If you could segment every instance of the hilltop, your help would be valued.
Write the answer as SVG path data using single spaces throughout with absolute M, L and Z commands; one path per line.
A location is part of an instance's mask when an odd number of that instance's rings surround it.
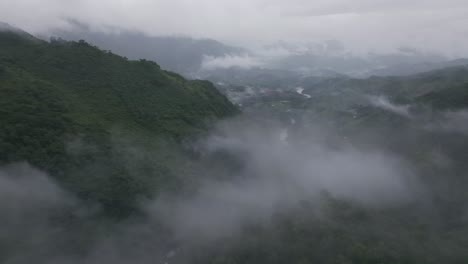
M 0 162 L 4 164 L 15 162 L 27 162 L 54 175 L 58 181 L 86 199 L 96 200 L 118 211 L 118 205 L 130 206 L 134 198 L 158 180 L 156 176 L 147 175 L 145 180 L 138 179 L 123 163 L 120 156 L 116 154 L 114 138 L 117 132 L 121 137 L 137 139 L 141 145 L 152 146 L 156 144 L 176 144 L 206 130 L 213 121 L 234 115 L 239 111 L 210 82 L 198 80 L 189 81 L 177 74 L 163 70 L 154 62 L 145 60 L 133 61 L 98 48 L 83 41 L 73 42 L 58 40 L 46 42 L 13 27 L 0 32 L 0 135 Z M 167 162 L 161 162 L 152 174 L 164 171 Z M 158 149 L 162 153 L 168 150 Z

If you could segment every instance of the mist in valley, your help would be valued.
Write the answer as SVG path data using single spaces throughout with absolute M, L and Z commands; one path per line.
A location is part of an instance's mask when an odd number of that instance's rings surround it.
M 309 2 L 300 0 L 286 1 L 132 1 L 72 2 L 23 0 L 12 3 L 0 0 L 0 187 L 0 263 L 13 264 L 40 263 L 108 263 L 215 264 L 310 263 L 351 264 L 364 263 L 466 263 L 468 242 L 468 177 L 468 59 L 467 40 L 468 6 L 464 1 L 356 1 L 351 4 L 341 0 Z
M 2 205 L 2 238 L 23 243 L 3 253 L 5 263 L 29 263 L 33 261 L 52 263 L 187 263 L 204 247 L 216 247 L 217 243 L 242 243 L 244 231 L 251 226 L 262 226 L 268 230 L 280 215 L 288 214 L 292 216 L 305 210 L 307 215 L 318 221 L 335 221 L 327 213 L 329 201 L 344 201 L 363 210 L 390 212 L 396 208 L 411 208 L 425 215 L 438 218 L 432 211 L 435 207 L 433 200 L 435 196 L 422 168 L 405 154 L 396 152 L 377 141 L 390 136 L 403 139 L 404 135 L 373 135 L 372 129 L 363 130 L 369 140 L 358 137 L 344 137 L 317 120 L 293 125 L 275 118 L 245 114 L 219 123 L 210 132 L 185 146 L 198 155 L 195 159 L 180 153 L 178 159 L 179 164 L 192 163 L 191 175 L 176 175 L 180 179 L 192 178 L 188 187 L 176 192 L 161 191 L 151 199 L 143 198 L 139 201 L 139 214 L 124 221 L 115 222 L 104 219 L 98 204 L 85 203 L 67 191 L 65 187 L 55 183 L 52 177 L 24 163 L 1 167 Z M 114 134 L 114 148 L 120 155 L 130 157 L 129 166 L 159 162 L 151 156 L 160 154 L 161 150 L 144 148 L 118 133 Z M 466 133 L 462 128 L 465 121 L 464 111 L 458 113 L 441 113 L 434 131 Z M 392 114 L 401 115 L 400 107 L 381 98 L 372 103 Z M 445 171 L 451 171 L 454 160 L 445 153 L 439 153 L 437 165 L 443 160 Z M 429 224 L 433 224 L 440 220 L 422 218 Z M 94 167 L 90 173 L 99 173 L 99 167 Z M 70 151 L 78 151 L 76 141 Z M 418 124 L 423 132 L 429 128 Z M 149 155 L 148 161 L 140 160 Z

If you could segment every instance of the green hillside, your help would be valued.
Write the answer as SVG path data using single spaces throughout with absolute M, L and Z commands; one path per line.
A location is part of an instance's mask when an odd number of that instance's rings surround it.
M 141 146 L 150 146 L 163 152 L 162 144 L 174 144 L 205 130 L 213 120 L 234 115 L 238 110 L 207 81 L 189 81 L 174 73 L 163 71 L 156 63 L 149 61 L 132 61 L 92 46 L 83 41 L 76 42 L 54 41 L 50 43 L 35 38 L 23 32 L 5 31 L 0 33 L 0 130 L 0 162 L 5 164 L 24 161 L 52 173 L 64 185 L 87 199 L 97 200 L 110 208 L 118 208 L 117 204 L 130 206 L 135 197 L 159 182 L 158 175 L 167 178 L 164 161 L 153 167 L 148 179 L 141 179 L 141 173 L 133 173 L 123 165 L 121 154 L 116 149 L 115 132 L 122 138 L 138 139 Z M 97 166 L 100 176 L 95 175 Z
M 209 81 L 188 81 L 177 74 L 161 70 L 155 62 L 130 60 L 92 46 L 83 41 L 69 42 L 60 40 L 42 41 L 24 32 L 9 29 L 0 33 L 0 200 L 5 201 L 0 207 L 0 263 L 166 263 L 257 264 L 286 263 L 373 264 L 468 263 L 468 176 L 468 129 L 466 125 L 468 100 L 468 67 L 450 68 L 407 77 L 374 77 L 367 79 L 340 77 L 301 84 L 303 94 L 296 89 L 262 93 L 248 98 L 243 116 L 212 128 L 215 121 L 234 116 L 240 112 Z M 240 94 L 247 89 L 236 87 Z

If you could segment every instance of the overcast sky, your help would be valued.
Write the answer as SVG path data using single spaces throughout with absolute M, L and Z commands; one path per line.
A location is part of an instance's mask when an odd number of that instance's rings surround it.
M 0 0 L 0 20 L 36 33 L 44 32 L 50 28 L 66 26 L 66 18 L 72 18 L 92 24 L 96 29 L 111 26 L 142 31 L 154 35 L 184 35 L 211 38 L 233 44 L 251 47 L 281 40 L 304 42 L 332 39 L 339 39 L 350 49 L 357 51 L 386 51 L 401 46 L 412 46 L 420 49 L 436 51 L 461 56 L 468 56 L 468 0 Z

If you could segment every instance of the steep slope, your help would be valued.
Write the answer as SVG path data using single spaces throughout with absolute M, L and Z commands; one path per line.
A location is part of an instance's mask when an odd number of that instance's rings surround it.
M 50 43 L 39 40 L 23 32 L 5 30 L 0 33 L 0 150 L 0 163 L 6 163 L 26 161 L 53 174 L 68 189 L 89 200 L 99 202 L 104 206 L 121 213 L 131 207 L 137 196 L 147 194 L 154 185 L 162 185 L 162 181 L 173 181 L 167 169 L 168 162 L 155 158 L 129 168 L 128 159 L 123 159 L 122 151 L 116 149 L 115 136 L 137 139 L 142 146 L 153 146 L 161 152 L 169 152 L 162 149 L 159 142 L 176 142 L 205 130 L 213 120 L 234 115 L 238 111 L 211 83 L 204 81 L 188 81 L 176 74 L 164 71 L 153 61 L 131 61 L 111 53 L 102 51 L 84 42 L 73 42 L 55 41 Z M 135 173 L 145 168 L 147 173 Z

